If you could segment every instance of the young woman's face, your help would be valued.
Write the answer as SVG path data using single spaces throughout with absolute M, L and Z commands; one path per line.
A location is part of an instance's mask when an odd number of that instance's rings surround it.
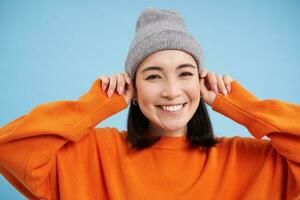
M 150 55 L 139 65 L 136 74 L 136 90 L 135 97 L 137 97 L 139 106 L 144 115 L 149 119 L 149 125 L 150 132 L 154 135 L 166 135 L 179 136 L 187 133 L 186 132 L 187 124 L 194 114 L 200 102 L 200 91 L 199 74 L 197 68 L 196 62 L 192 56 L 184 51 L 176 50 L 163 50 Z

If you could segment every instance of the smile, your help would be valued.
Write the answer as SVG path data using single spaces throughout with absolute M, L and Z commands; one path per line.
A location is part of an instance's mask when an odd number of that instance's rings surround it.
M 173 112 L 178 112 L 182 110 L 186 103 L 182 103 L 184 104 L 180 104 L 168 106 L 164 105 L 158 106 L 160 108 L 164 110 L 164 111 Z

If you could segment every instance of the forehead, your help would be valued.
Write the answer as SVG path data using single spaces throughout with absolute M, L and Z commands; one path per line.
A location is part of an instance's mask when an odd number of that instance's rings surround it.
M 176 69 L 176 67 L 182 64 L 187 63 L 194 65 L 192 66 L 197 66 L 195 59 L 190 54 L 180 50 L 163 50 L 154 53 L 145 58 L 140 64 L 137 71 L 139 72 L 141 71 L 148 66 L 158 66 L 162 68 L 163 69 Z

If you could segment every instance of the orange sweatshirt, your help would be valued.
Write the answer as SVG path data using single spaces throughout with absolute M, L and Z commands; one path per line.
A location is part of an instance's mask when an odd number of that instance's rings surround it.
M 29 199 L 95 200 L 100 199 L 127 200 L 165 199 L 188 200 L 196 199 L 211 200 L 222 199 L 239 200 L 243 199 L 252 200 L 265 200 L 296 199 L 300 192 L 300 106 L 276 100 L 259 100 L 245 89 L 236 81 L 231 82 L 232 92 L 226 97 L 220 94 L 217 95 L 212 107 L 216 111 L 228 117 L 247 128 L 255 138 L 231 137 L 222 137 L 217 145 L 207 150 L 203 148 L 191 150 L 187 148 L 188 144 L 184 136 L 180 137 L 165 136 L 152 147 L 142 150 L 130 150 L 124 138 L 126 131 L 120 131 L 112 127 L 94 128 L 98 123 L 116 113 L 126 108 L 127 104 L 123 97 L 116 94 L 109 98 L 102 92 L 100 80 L 96 80 L 89 91 L 77 101 L 60 101 L 43 104 L 36 107 L 29 113 L 14 120 L 0 129 L 0 172 L 14 187 Z M 266 135 L 270 140 L 260 139 Z

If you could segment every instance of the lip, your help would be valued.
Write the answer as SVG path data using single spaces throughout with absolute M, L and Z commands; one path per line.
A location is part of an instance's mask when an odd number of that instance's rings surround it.
M 185 107 L 188 102 L 184 103 L 182 103 L 183 105 L 181 109 L 176 111 L 168 111 L 163 109 L 162 106 L 158 105 L 157 107 L 160 108 L 158 109 L 165 113 L 171 114 L 175 115 L 173 114 L 178 114 L 182 112 L 183 111 Z M 174 105 L 181 105 L 179 104 L 171 104 Z
M 182 105 L 183 104 L 184 105 L 188 102 L 183 102 L 185 103 L 177 103 L 169 104 L 157 105 L 158 106 L 171 106 Z

